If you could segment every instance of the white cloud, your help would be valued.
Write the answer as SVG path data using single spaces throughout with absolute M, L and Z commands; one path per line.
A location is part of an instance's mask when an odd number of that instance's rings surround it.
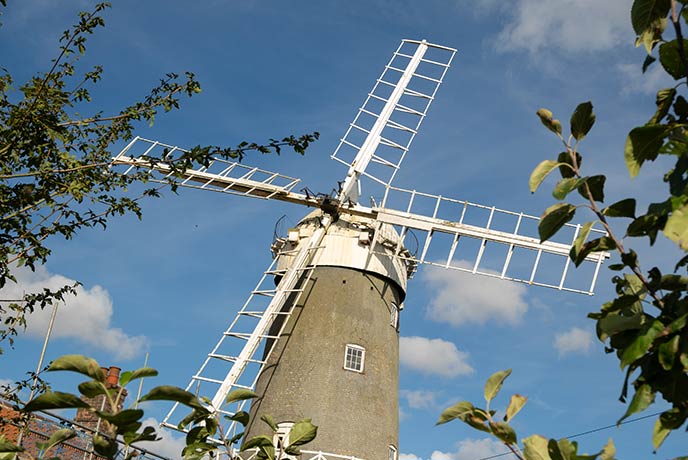
M 465 352 L 459 351 L 454 343 L 440 339 L 430 339 L 422 337 L 401 337 L 400 342 L 400 364 L 416 371 L 427 374 L 432 374 L 447 377 L 453 377 L 470 374 L 475 371 L 467 362 L 469 354 Z
M 454 456 L 450 453 L 448 453 L 436 450 L 432 452 L 430 459 L 433 460 L 453 460 Z
M 457 445 L 458 448 L 456 452 L 444 452 L 436 450 L 432 454 L 430 460 L 474 460 L 503 454 L 508 451 L 507 447 L 495 440 L 488 438 L 482 439 L 467 439 L 460 441 Z M 516 457 L 512 454 L 501 457 L 505 460 L 515 460 Z
M 427 316 L 431 319 L 438 322 L 445 322 L 455 326 L 470 323 L 485 324 L 489 319 L 501 323 L 517 324 L 529 308 L 524 299 L 527 290 L 525 285 L 503 281 L 495 278 L 480 276 L 458 271 L 435 268 L 430 268 L 423 272 L 423 279 L 429 286 L 430 290 L 434 293 L 427 308 Z M 461 261 L 460 266 L 468 267 L 467 263 Z
M 116 359 L 129 359 L 143 351 L 148 344 L 144 336 L 129 336 L 122 329 L 113 327 L 110 323 L 113 315 L 113 304 L 108 292 L 102 286 L 96 285 L 89 289 L 78 287 L 76 296 L 66 295 L 64 303 L 59 303 L 51 338 L 71 338 L 111 352 Z M 58 289 L 65 285 L 73 285 L 75 281 L 61 275 L 49 273 L 42 265 L 33 272 L 25 268 L 15 269 L 14 273 L 17 279 L 17 284 L 9 284 L 0 291 L 1 298 L 20 299 L 24 293 L 40 292 L 43 288 Z M 38 308 L 27 317 L 26 334 L 32 337 L 43 338 L 46 332 L 52 308 L 49 306 L 42 310 Z
M 399 456 L 399 460 L 421 460 L 421 458 L 411 453 L 400 453 Z
M 621 77 L 622 83 L 622 94 L 630 94 L 634 93 L 649 94 L 655 94 L 658 88 L 664 88 L 674 86 L 675 83 L 670 76 L 666 73 L 658 62 L 653 65 L 643 74 L 642 71 L 641 62 L 634 63 L 618 64 L 617 68 Z
M 497 49 L 504 51 L 528 51 L 531 55 L 542 51 L 577 52 L 609 50 L 621 42 L 632 40 L 634 35 L 630 22 L 629 12 L 631 4 L 630 0 L 517 0 L 510 9 L 500 9 L 510 15 L 504 27 L 498 36 L 496 42 Z
M 415 409 L 424 409 L 434 407 L 436 404 L 436 399 L 437 394 L 435 392 L 418 390 L 400 390 L 400 396 L 405 399 L 409 407 Z
M 181 458 L 181 453 L 186 444 L 184 435 L 174 436 L 173 431 L 168 429 L 164 429 L 159 426 L 160 422 L 153 418 L 148 418 L 142 422 L 144 427 L 146 426 L 150 426 L 156 429 L 159 439 L 158 441 L 149 441 L 137 443 L 137 445 L 152 452 L 161 456 L 173 459 Z
M 590 332 L 573 326 L 569 331 L 562 333 L 556 335 L 554 343 L 555 348 L 559 351 L 560 356 L 571 353 L 588 353 L 593 343 L 593 337 Z

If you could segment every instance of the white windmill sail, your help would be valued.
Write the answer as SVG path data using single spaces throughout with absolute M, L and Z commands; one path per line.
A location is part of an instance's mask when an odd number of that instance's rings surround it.
M 326 231 L 324 227 L 321 232 L 311 237 L 310 241 L 294 254 L 295 263 L 287 269 L 277 269 L 277 257 L 263 275 L 251 294 L 197 371 L 185 389 L 200 397 L 212 395 L 211 410 L 230 417 L 244 408 L 246 401 L 236 402 L 232 408 L 224 406 L 225 397 L 232 391 L 238 389 L 254 390 L 257 380 L 291 313 L 294 305 L 297 305 L 312 272 L 311 262 Z M 178 423 L 188 412 L 187 408 L 176 403 L 172 407 L 164 419 L 161 425 L 178 430 Z M 236 432 L 236 423 L 223 419 L 225 438 L 231 438 Z M 281 326 L 277 331 L 270 328 L 277 318 L 281 318 Z M 281 277 L 281 281 L 276 287 L 273 280 L 276 276 Z
M 407 153 L 450 66 L 457 50 L 421 40 L 403 40 L 385 67 L 333 154 L 332 158 L 351 167 L 343 187 L 347 192 L 347 197 L 356 201 L 356 191 L 352 186 L 363 176 L 376 183 L 386 186 L 390 185 Z

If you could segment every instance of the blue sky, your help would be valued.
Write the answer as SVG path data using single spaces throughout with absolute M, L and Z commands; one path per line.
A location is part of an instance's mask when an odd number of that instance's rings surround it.
M 633 48 L 634 35 L 628 20 L 631 1 L 520 0 L 499 2 L 377 0 L 344 2 L 214 1 L 195 2 L 118 0 L 105 15 L 107 26 L 90 39 L 85 64 L 103 64 L 106 76 L 94 94 L 97 106 L 107 113 L 138 99 L 166 72 L 194 71 L 204 91 L 184 104 L 181 111 L 159 116 L 154 127 L 141 126 L 136 134 L 180 146 L 203 144 L 227 145 L 319 130 L 321 138 L 305 155 L 248 156 L 244 162 L 299 178 L 314 192 L 329 192 L 347 171 L 329 157 L 401 38 L 422 39 L 460 50 L 396 180 L 398 186 L 537 215 L 553 201 L 546 188 L 532 196 L 526 182 L 534 165 L 557 154 L 561 147 L 534 116 L 537 108 L 548 107 L 564 122 L 579 102 L 593 100 L 598 121 L 581 148 L 588 171 L 608 174 L 608 202 L 642 192 L 641 208 L 660 194 L 661 167 L 651 166 L 632 182 L 627 178 L 622 152 L 626 132 L 650 116 L 656 91 L 667 83 L 659 72 L 640 73 L 644 51 Z M 514 423 L 519 433 L 559 437 L 613 424 L 626 408 L 617 401 L 624 375 L 594 336 L 594 324 L 584 316 L 612 296 L 608 270 L 602 272 L 596 297 L 575 295 L 422 268 L 411 282 L 401 319 L 400 451 L 405 459 L 474 460 L 507 450 L 457 423 L 433 427 L 441 409 L 464 398 L 480 403 L 483 383 L 493 371 L 514 367 L 499 403 L 505 405 L 511 392 L 525 394 L 531 399 Z M 145 202 L 143 222 L 131 217 L 114 219 L 106 231 L 84 231 L 71 242 L 53 241 L 54 256 L 37 274 L 22 276 L 22 289 L 74 278 L 84 283 L 82 293 L 61 310 L 47 357 L 84 352 L 103 364 L 131 368 L 141 366 L 145 350 L 161 375 L 156 381 L 184 386 L 269 263 L 274 224 L 283 214 L 292 226 L 306 211 L 286 204 L 186 190 Z M 3 64 L 18 82 L 49 66 L 60 33 L 90 1 L 13 1 L 2 18 Z M 639 459 L 651 456 L 651 420 L 580 437 L 581 451 L 596 452 L 610 436 L 616 440 L 620 459 Z M 36 314 L 26 335 L 1 359 L 0 378 L 15 380 L 35 365 L 47 316 Z M 662 241 L 650 251 L 640 243 L 647 264 L 671 265 L 674 250 Z M 683 433 L 675 433 L 656 458 L 677 457 Z M 150 407 L 150 416 L 161 419 L 164 408 Z M 179 445 L 168 435 L 169 450 Z

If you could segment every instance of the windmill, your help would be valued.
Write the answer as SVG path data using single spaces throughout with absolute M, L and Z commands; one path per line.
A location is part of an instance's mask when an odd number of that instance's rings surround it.
M 398 450 L 398 327 L 409 278 L 424 264 L 578 293 L 592 294 L 599 270 L 608 253 L 590 254 L 582 264 L 589 266 L 585 281 L 571 274 L 568 252 L 581 227 L 567 224 L 567 240 L 540 242 L 536 235 L 537 217 L 392 186 L 393 181 L 457 50 L 423 41 L 403 40 L 392 56 L 331 157 L 349 168 L 346 176 L 332 195 L 315 195 L 296 191 L 299 179 L 217 158 L 208 166 L 184 171 L 180 186 L 251 197 L 284 201 L 314 208 L 295 228 L 273 242 L 274 260 L 186 388 L 199 395 L 212 396 L 211 410 L 230 416 L 243 409 L 244 401 L 225 407 L 224 402 L 230 391 L 240 388 L 255 390 L 260 396 L 250 406 L 252 424 L 247 427 L 247 435 L 267 434 L 258 418 L 264 413 L 284 422 L 279 428 L 286 433 L 291 423 L 308 416 L 319 426 L 319 434 L 309 451 L 302 450 L 303 459 L 396 459 Z M 162 184 L 173 174 L 168 162 L 185 151 L 178 147 L 137 137 L 116 156 L 113 162 L 130 170 L 148 167 Z M 361 202 L 362 183 L 382 193 L 367 206 Z M 174 429 L 183 415 L 175 404 L 162 424 Z M 236 434 L 236 422 L 227 422 L 223 432 L 226 439 Z

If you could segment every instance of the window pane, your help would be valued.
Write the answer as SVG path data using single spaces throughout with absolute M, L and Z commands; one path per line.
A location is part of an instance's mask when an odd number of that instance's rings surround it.
M 359 372 L 363 372 L 364 349 L 362 347 L 351 345 L 347 345 L 345 355 L 345 361 L 344 365 L 345 369 Z

